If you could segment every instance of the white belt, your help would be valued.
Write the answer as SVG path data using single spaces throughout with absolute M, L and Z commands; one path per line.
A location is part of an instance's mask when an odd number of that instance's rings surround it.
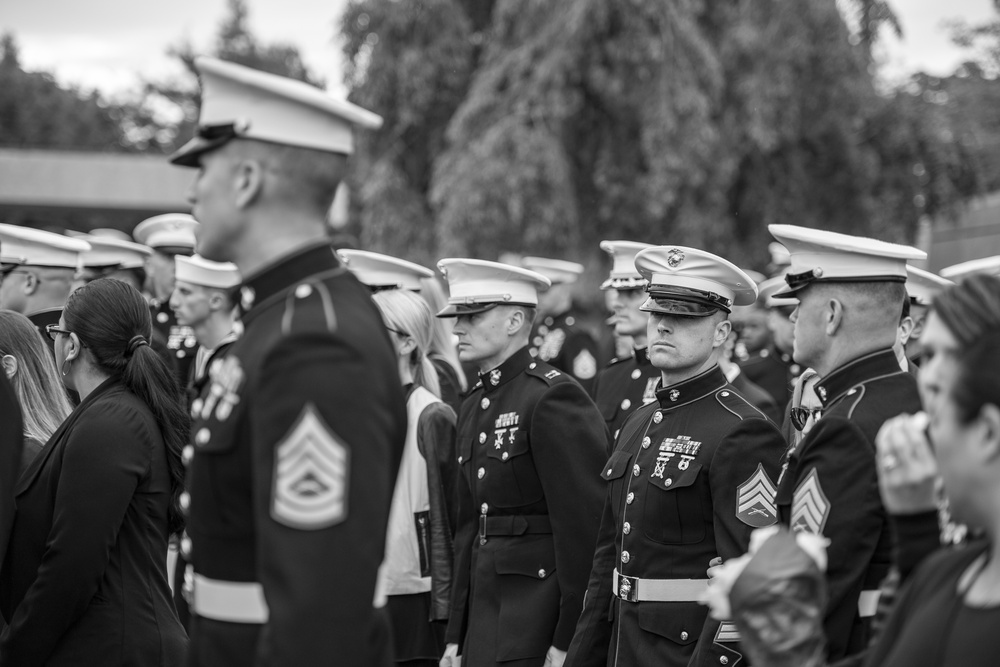
M 261 584 L 254 582 L 235 582 L 210 579 L 196 573 L 194 574 L 193 609 L 198 616 L 214 620 L 236 623 L 265 624 L 268 619 L 268 609 Z
M 876 613 L 881 591 L 877 589 L 873 590 L 865 590 L 861 591 L 858 601 L 858 608 L 859 616 L 863 618 L 874 617 Z
M 640 601 L 661 602 L 697 602 L 700 596 L 707 588 L 708 579 L 643 579 L 621 575 L 615 569 L 613 575 L 613 593 L 622 600 L 636 602 Z

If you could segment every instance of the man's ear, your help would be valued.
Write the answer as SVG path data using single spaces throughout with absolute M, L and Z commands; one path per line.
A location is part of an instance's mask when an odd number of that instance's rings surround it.
M 826 322 L 825 331 L 828 336 L 832 336 L 838 331 L 842 324 L 845 315 L 843 302 L 835 298 L 830 298 L 827 302 L 824 311 L 824 315 Z
M 251 158 L 243 158 L 235 168 L 234 181 L 234 196 L 237 207 L 241 209 L 246 208 L 256 200 L 263 188 L 264 176 L 264 166 L 259 160 Z
M 29 296 L 34 294 L 39 289 L 40 283 L 37 275 L 34 272 L 28 271 L 24 273 L 25 279 L 23 285 L 23 290 L 24 294 Z
M 524 311 L 519 308 L 514 308 L 509 311 L 507 333 L 512 336 L 517 334 L 524 327 L 526 320 Z
M 713 343 L 713 348 L 717 348 L 723 346 L 727 341 L 732 330 L 732 324 L 730 320 L 726 319 L 718 323 L 715 328 Z

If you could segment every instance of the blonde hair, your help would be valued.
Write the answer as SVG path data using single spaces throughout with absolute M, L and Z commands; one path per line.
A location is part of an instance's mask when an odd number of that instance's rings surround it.
M 10 380 L 21 406 L 25 437 L 45 444 L 73 409 L 57 372 L 52 354 L 34 324 L 22 314 L 7 310 L 0 310 L 0 357 L 10 355 L 18 359 L 17 371 Z
M 440 398 L 440 386 L 436 371 L 427 353 L 431 344 L 433 328 L 433 317 L 427 303 L 415 293 L 405 290 L 396 289 L 377 292 L 372 296 L 373 300 L 381 312 L 387 328 L 401 332 L 415 341 L 415 348 L 411 353 L 408 361 L 415 385 L 423 387 Z
M 460 396 L 468 389 L 468 383 L 455 346 L 452 333 L 453 318 L 442 318 L 432 317 L 432 338 L 428 356 L 432 359 L 441 359 L 453 369 L 459 385 L 457 390 Z M 421 295 L 430 308 L 432 316 L 444 309 L 447 305 L 447 297 L 443 286 L 440 280 L 436 278 L 421 278 Z

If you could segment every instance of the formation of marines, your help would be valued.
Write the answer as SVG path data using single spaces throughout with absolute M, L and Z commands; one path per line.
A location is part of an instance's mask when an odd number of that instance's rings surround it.
M 778 523 L 829 538 L 830 563 L 825 627 L 830 661 L 856 654 L 867 642 L 882 579 L 891 565 L 891 537 L 877 488 L 874 436 L 885 419 L 919 408 L 914 371 L 928 298 L 949 281 L 907 265 L 927 257 L 916 248 L 791 225 L 770 225 L 786 255 L 772 278 L 760 283 L 721 256 L 658 238 L 603 241 L 613 267 L 605 282 L 614 336 L 628 342 L 628 351 L 600 370 L 598 346 L 572 305 L 572 285 L 585 269 L 570 261 L 528 257 L 518 265 L 468 258 L 441 259 L 435 272 L 400 258 L 330 247 L 324 219 L 353 149 L 353 130 L 378 128 L 380 117 L 310 86 L 217 60 L 201 57 L 202 103 L 198 134 L 170 160 L 198 170 L 189 194 L 193 215 L 169 214 L 140 223 L 131 241 L 96 232 L 76 239 L 0 224 L 0 306 L 25 312 L 40 328 L 56 320 L 74 281 L 115 273 L 125 280 L 144 270 L 154 316 L 153 344 L 172 364 L 187 389 L 193 424 L 187 449 L 187 531 L 178 548 L 174 587 L 191 638 L 189 665 L 387 665 L 393 663 L 391 633 L 378 583 L 392 498 L 407 436 L 407 412 L 393 340 L 371 298 L 373 290 L 411 290 L 441 275 L 447 283 L 447 303 L 435 316 L 446 321 L 473 384 L 461 399 L 454 431 L 457 479 L 448 485 L 451 509 L 445 533 L 454 546 L 442 652 L 407 664 L 479 665 L 746 665 L 734 624 L 711 620 L 697 600 L 709 583 L 711 565 L 745 553 L 752 530 Z

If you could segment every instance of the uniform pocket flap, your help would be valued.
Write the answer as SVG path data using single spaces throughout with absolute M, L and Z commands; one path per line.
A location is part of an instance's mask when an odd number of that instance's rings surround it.
M 529 452 L 530 448 L 527 433 L 516 426 L 506 428 L 496 429 L 488 436 L 486 452 L 489 458 L 505 461 Z
M 690 645 L 697 641 L 707 615 L 707 608 L 695 603 L 678 603 L 640 602 L 638 610 L 638 624 L 643 630 L 665 638 L 679 645 Z
M 545 579 L 551 576 L 555 570 L 555 557 L 551 539 L 537 540 L 527 548 L 523 545 L 498 551 L 495 555 L 495 569 L 498 574 L 507 574 L 527 576 L 536 579 Z
M 628 468 L 628 465 L 631 459 L 631 454 L 624 451 L 615 451 L 603 468 L 601 475 L 604 480 L 608 480 L 617 479 L 623 476 Z
M 692 485 L 697 479 L 699 473 L 702 468 L 702 464 L 692 463 L 687 465 L 681 470 L 676 464 L 672 466 L 668 466 L 658 474 L 656 467 L 650 477 L 650 483 L 654 486 L 662 490 L 671 491 L 688 487 Z

